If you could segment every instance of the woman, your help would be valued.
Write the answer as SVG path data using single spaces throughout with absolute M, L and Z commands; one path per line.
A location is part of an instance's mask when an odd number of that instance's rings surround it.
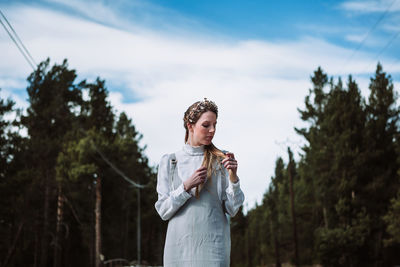
M 176 153 L 164 155 L 161 160 L 159 165 L 157 186 L 158 200 L 154 205 L 162 220 L 169 220 L 164 251 L 164 267 L 202 267 L 206 266 L 217 267 L 228 267 L 230 260 L 230 226 L 226 214 L 234 216 L 245 199 L 240 187 L 239 180 L 237 176 L 237 162 L 233 153 L 224 153 L 215 147 L 212 142 L 215 133 L 218 113 L 218 109 L 214 102 L 205 99 L 202 101 L 196 102 L 187 109 L 184 116 L 184 126 L 186 130 L 184 148 Z

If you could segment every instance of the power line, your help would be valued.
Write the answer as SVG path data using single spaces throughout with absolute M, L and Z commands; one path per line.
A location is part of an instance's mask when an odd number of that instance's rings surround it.
M 386 45 L 379 53 L 377 57 L 378 58 L 391 44 L 391 42 L 392 44 L 394 40 L 399 36 L 400 32 L 399 30 L 389 41 Z
M 346 65 L 351 61 L 354 56 L 360 49 L 364 44 L 367 39 L 371 33 L 383 19 L 389 11 L 390 9 L 396 1 L 397 0 L 393 0 L 392 2 L 385 11 L 379 18 L 376 22 L 369 30 L 364 38 L 358 46 L 353 52 L 350 56 L 346 61 L 345 65 Z
M 33 66 L 37 65 L 28 50 L 23 44 L 21 40 L 18 36 L 16 32 L 8 21 L 4 14 L 3 14 L 0 9 L 0 13 L 3 18 L 6 22 L 9 27 L 14 34 L 15 38 L 0 18 L 0 22 L 12 40 L 33 70 L 37 69 Z M 132 185 L 137 188 L 141 189 L 146 187 L 146 185 L 142 185 L 135 182 L 129 178 L 112 163 L 97 147 L 91 139 L 91 142 L 93 146 L 96 151 L 105 162 L 118 174 L 125 180 Z M 18 39 L 19 43 L 17 41 Z
M 15 39 L 0 18 L 0 22 L 8 34 L 9 36 L 17 47 L 18 49 L 24 57 L 29 65 L 31 66 L 34 71 L 35 69 L 35 68 L 33 64 L 29 59 L 22 49 L 21 48 Z
M 18 35 L 5 16 L 3 12 L 2 13 L 0 9 L 0 13 L 3 18 L 6 22 L 10 29 L 11 29 L 12 33 L 9 30 L 0 18 L 0 22 L 12 40 L 34 71 L 35 69 L 34 65 L 37 65 L 28 50 L 23 44 L 21 40 L 18 36 Z M 121 171 L 112 164 L 102 152 L 96 146 L 93 141 L 92 144 L 96 151 L 107 164 L 111 167 L 128 182 L 132 184 L 134 186 L 140 188 L 144 188 L 145 186 L 136 183 L 130 179 Z M 12 34 L 13 32 L 14 36 Z
M 95 142 L 94 142 L 83 128 L 84 127 L 80 127 L 79 131 L 86 136 L 89 137 L 89 140 L 92 146 L 95 150 L 100 156 L 103 160 L 105 162 L 118 174 L 126 181 L 136 188 L 141 189 L 145 188 L 148 184 L 143 185 L 135 182 L 131 179 L 128 177 L 112 163 L 96 145 Z
M 380 51 L 374 59 L 374 61 L 378 59 L 379 59 L 379 58 L 385 51 L 397 38 L 400 34 L 400 31 L 399 31 L 394 35 L 392 37 L 387 43 Z M 365 72 L 369 67 L 368 67 L 363 71 Z
M 32 62 L 33 62 L 36 67 L 37 65 L 35 61 L 28 50 L 23 43 L 14 29 L 5 16 L 1 11 L 0 9 L 0 13 L 6 22 L 9 27 L 12 31 L 14 35 L 19 42 L 26 53 L 29 57 L 31 61 Z
M 400 60 L 400 58 L 398 58 L 395 60 L 388 66 L 385 68 L 388 70 L 395 66 Z
M 125 180 L 132 185 L 137 188 L 139 188 L 141 189 L 146 187 L 146 185 L 142 185 L 135 182 L 129 178 L 112 163 L 98 148 L 91 139 L 91 143 L 94 148 L 96 151 L 105 162 L 118 174 Z

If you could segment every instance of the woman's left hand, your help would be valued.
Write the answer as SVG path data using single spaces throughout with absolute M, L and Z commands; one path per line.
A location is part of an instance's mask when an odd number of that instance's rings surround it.
M 222 160 L 222 163 L 226 169 L 230 170 L 232 173 L 231 181 L 232 179 L 233 181 L 233 182 L 238 180 L 237 175 L 237 169 L 238 165 L 233 153 L 228 152 L 228 153 L 224 154 L 226 155 L 226 158 Z

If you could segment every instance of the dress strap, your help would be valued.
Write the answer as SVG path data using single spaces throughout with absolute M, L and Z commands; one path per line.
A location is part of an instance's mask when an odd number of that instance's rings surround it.
M 222 204 L 222 206 L 224 214 L 228 214 L 226 209 L 225 202 L 227 198 L 226 193 L 225 191 L 227 186 L 226 181 L 227 183 L 227 178 L 225 174 L 226 174 L 224 169 L 222 166 L 221 171 L 221 175 L 220 184 L 218 184 L 221 188 L 221 190 L 219 191 L 221 195 L 220 197 Z M 225 150 L 220 150 L 225 154 L 229 152 Z
M 169 157 L 170 163 L 169 177 L 169 181 L 170 191 L 173 191 L 174 189 L 174 180 L 173 182 L 176 166 L 177 162 L 175 153 L 171 153 Z
M 224 168 L 223 166 L 221 169 L 221 200 L 224 202 L 226 199 L 226 193 L 225 191 L 227 186 L 226 181 L 227 183 L 227 179 L 226 174 Z M 229 152 L 225 150 L 220 150 L 225 154 Z

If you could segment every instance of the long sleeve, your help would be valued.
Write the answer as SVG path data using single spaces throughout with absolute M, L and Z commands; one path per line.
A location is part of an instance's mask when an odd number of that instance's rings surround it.
M 225 189 L 226 198 L 225 201 L 225 207 L 227 212 L 231 217 L 235 216 L 238 211 L 240 207 L 243 203 L 245 198 L 243 193 L 240 187 L 240 181 L 233 183 L 230 181 L 228 171 L 224 168 L 224 172 L 221 178 L 225 179 L 225 183 L 227 186 Z
M 156 189 L 158 194 L 158 199 L 156 203 L 155 202 L 155 207 L 162 220 L 169 220 L 186 201 L 191 198 L 191 194 L 185 191 L 182 183 L 174 190 L 170 192 L 169 179 L 169 172 L 170 166 L 169 157 L 168 153 L 161 158 L 158 170 L 157 183 Z

